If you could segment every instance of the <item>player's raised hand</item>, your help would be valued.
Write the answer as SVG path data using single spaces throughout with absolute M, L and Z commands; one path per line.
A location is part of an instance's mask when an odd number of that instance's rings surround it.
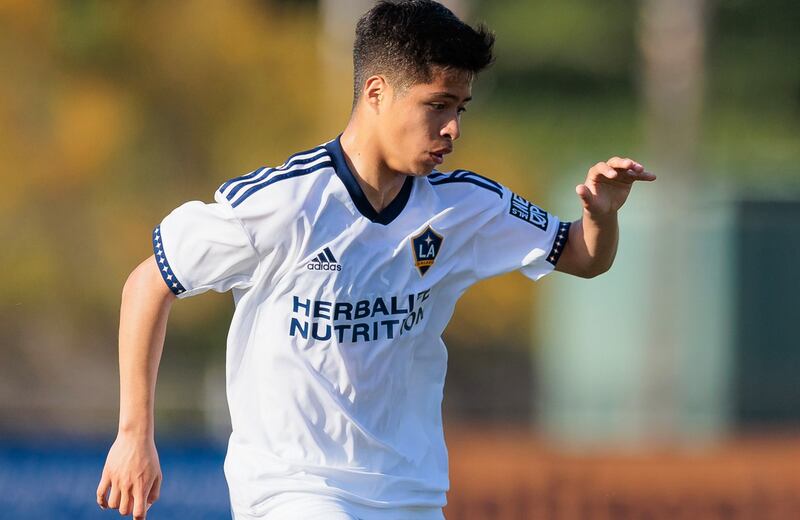
M 162 478 L 159 460 L 154 441 L 150 438 L 120 433 L 110 449 L 97 491 L 96 496 L 98 505 L 102 508 L 118 509 L 122 516 L 132 514 L 135 520 L 145 519 L 147 510 L 159 497 Z
M 582 202 L 584 209 L 593 215 L 602 216 L 618 211 L 625 202 L 635 181 L 652 181 L 656 179 L 655 175 L 646 171 L 642 165 L 629 158 L 612 157 L 608 161 L 595 164 L 589 171 L 585 182 L 576 186 L 575 190 Z

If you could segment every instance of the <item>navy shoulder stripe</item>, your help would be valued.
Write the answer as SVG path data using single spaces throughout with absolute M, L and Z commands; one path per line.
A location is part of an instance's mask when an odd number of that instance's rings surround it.
M 307 162 L 298 163 L 287 169 L 281 170 L 276 169 L 269 175 L 265 176 L 258 182 L 249 187 L 234 200 L 233 195 L 227 199 L 231 202 L 232 207 L 237 207 L 255 193 L 277 182 L 287 179 L 307 175 L 332 166 L 332 162 L 330 158 L 327 154 L 322 154 L 313 159 L 315 160 L 306 166 Z
M 264 167 L 261 167 L 245 175 L 240 176 L 229 180 L 224 183 L 220 187 L 218 191 L 224 194 L 225 190 L 233 184 L 245 180 L 250 179 L 257 176 L 268 168 Z
M 255 184 L 263 180 L 275 171 L 286 170 L 297 164 L 307 164 L 317 159 L 324 151 L 324 147 L 320 146 L 298 153 L 291 156 L 280 166 L 273 168 L 261 167 L 245 175 L 231 179 L 226 182 L 217 190 L 230 201 L 245 187 L 249 185 Z
M 495 193 L 501 198 L 503 197 L 503 189 L 501 185 L 495 181 L 468 170 L 456 170 L 449 174 L 444 174 L 439 172 L 435 172 L 428 175 L 427 178 L 432 185 L 439 185 L 453 183 L 470 183 Z

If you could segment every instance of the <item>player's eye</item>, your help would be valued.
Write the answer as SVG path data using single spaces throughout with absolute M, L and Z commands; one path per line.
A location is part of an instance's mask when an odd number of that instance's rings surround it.
M 459 107 L 457 112 L 459 113 L 457 114 L 462 114 L 467 111 L 467 109 L 463 107 Z
M 434 109 L 438 110 L 442 110 L 446 108 L 446 105 L 443 103 L 437 103 L 433 102 L 435 103 L 430 103 L 430 104 Z

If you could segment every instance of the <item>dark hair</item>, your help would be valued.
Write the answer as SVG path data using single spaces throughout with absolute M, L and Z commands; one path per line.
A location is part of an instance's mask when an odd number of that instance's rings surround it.
M 493 62 L 492 50 L 495 37 L 482 23 L 475 29 L 461 21 L 446 7 L 434 0 L 407 0 L 403 1 L 381 0 L 359 19 L 356 28 L 356 36 L 353 51 L 354 73 L 354 107 L 357 102 L 366 79 L 375 74 L 385 74 L 395 88 L 403 89 L 418 83 L 427 83 L 433 80 L 433 67 L 454 68 L 469 72 L 475 75 Z

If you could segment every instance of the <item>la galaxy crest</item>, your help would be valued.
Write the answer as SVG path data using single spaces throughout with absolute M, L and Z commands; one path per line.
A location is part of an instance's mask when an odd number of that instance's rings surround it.
M 428 225 L 423 231 L 416 235 L 411 237 L 411 242 L 415 264 L 419 271 L 421 276 L 424 275 L 433 264 L 438 254 L 440 248 L 443 241 L 443 237 L 437 233 Z

